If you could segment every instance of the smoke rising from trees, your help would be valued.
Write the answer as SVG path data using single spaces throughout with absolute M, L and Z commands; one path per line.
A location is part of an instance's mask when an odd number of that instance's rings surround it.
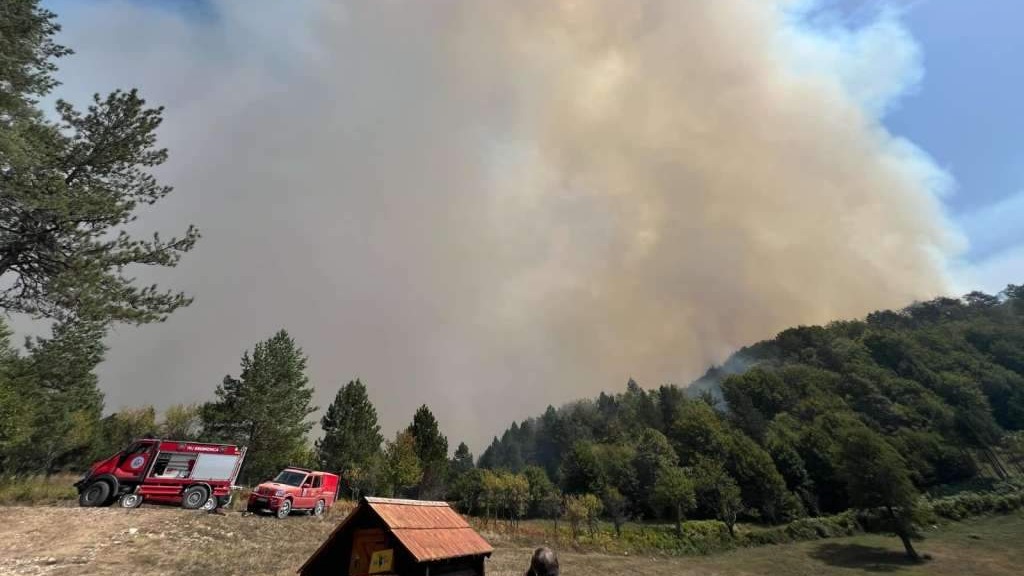
M 894 14 L 885 13 L 856 29 L 813 30 L 801 16 L 813 3 L 788 0 L 427 2 L 307 2 L 216 2 L 199 16 L 114 1 L 62 7 L 63 38 L 79 54 L 62 62 L 63 96 L 79 101 L 90 92 L 137 85 L 149 102 L 168 106 L 161 141 L 172 155 L 161 177 L 177 187 L 173 198 L 139 225 L 177 230 L 182 222 L 196 222 L 205 236 L 185 263 L 152 279 L 197 296 L 194 305 L 160 326 L 117 329 L 101 375 L 109 406 L 206 400 L 245 347 L 285 326 L 309 356 L 317 405 L 326 406 L 340 385 L 357 376 L 366 383 L 387 437 L 427 402 L 454 443 L 466 437 L 477 448 L 510 419 L 536 413 L 540 407 L 623 385 L 630 375 L 645 385 L 688 381 L 735 349 L 792 325 L 856 316 L 945 292 L 947 264 L 963 243 L 943 215 L 939 198 L 952 184 L 925 154 L 886 130 L 880 118 L 921 76 L 920 54 Z

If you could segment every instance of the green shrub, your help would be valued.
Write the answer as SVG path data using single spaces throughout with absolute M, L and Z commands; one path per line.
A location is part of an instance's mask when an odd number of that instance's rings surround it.
M 852 535 L 862 530 L 856 516 L 851 511 L 833 516 L 799 519 L 785 525 L 764 529 L 753 530 L 741 534 L 741 544 L 747 546 L 753 546 L 773 544 L 780 544 Z
M 965 491 L 952 496 L 925 501 L 924 507 L 937 517 L 957 521 L 972 516 L 994 513 L 1007 513 L 1024 508 L 1024 491 L 1011 484 L 1004 484 L 999 487 L 997 491 L 982 493 Z

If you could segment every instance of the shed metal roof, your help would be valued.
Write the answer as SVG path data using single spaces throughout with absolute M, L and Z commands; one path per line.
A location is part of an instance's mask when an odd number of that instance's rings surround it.
M 369 506 L 384 522 L 395 536 L 410 553 L 419 562 L 473 555 L 490 554 L 494 549 L 470 526 L 468 522 L 445 502 L 439 502 L 375 498 L 364 499 Z

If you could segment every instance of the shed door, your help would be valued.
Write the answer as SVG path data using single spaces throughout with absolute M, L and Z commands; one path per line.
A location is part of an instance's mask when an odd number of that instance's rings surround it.
M 380 529 L 363 529 L 354 531 L 352 545 L 352 552 L 348 572 L 349 576 L 365 576 L 371 573 L 370 562 L 374 552 L 385 550 L 389 548 L 387 532 Z

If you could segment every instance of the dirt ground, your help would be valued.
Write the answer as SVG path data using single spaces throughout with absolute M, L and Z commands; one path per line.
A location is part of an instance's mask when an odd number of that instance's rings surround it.
M 147 506 L 137 509 L 58 507 L 0 507 L 0 575 L 153 575 L 214 574 L 218 576 L 291 575 L 345 515 L 342 509 L 323 518 L 297 516 L 282 520 L 244 515 L 233 511 L 221 516 L 169 507 Z M 1024 515 L 985 518 L 957 524 L 933 534 L 918 547 L 934 558 L 926 565 L 908 565 L 901 557 L 899 542 L 895 538 L 870 535 L 815 542 L 741 550 L 715 556 L 676 558 L 627 557 L 559 551 L 563 574 L 630 574 L 638 572 L 659 575 L 736 575 L 773 574 L 818 576 L 867 573 L 1006 576 L 1017 574 L 1024 557 L 1019 541 L 1024 528 Z M 488 564 L 488 575 L 521 576 L 532 550 L 498 544 L 494 555 Z

